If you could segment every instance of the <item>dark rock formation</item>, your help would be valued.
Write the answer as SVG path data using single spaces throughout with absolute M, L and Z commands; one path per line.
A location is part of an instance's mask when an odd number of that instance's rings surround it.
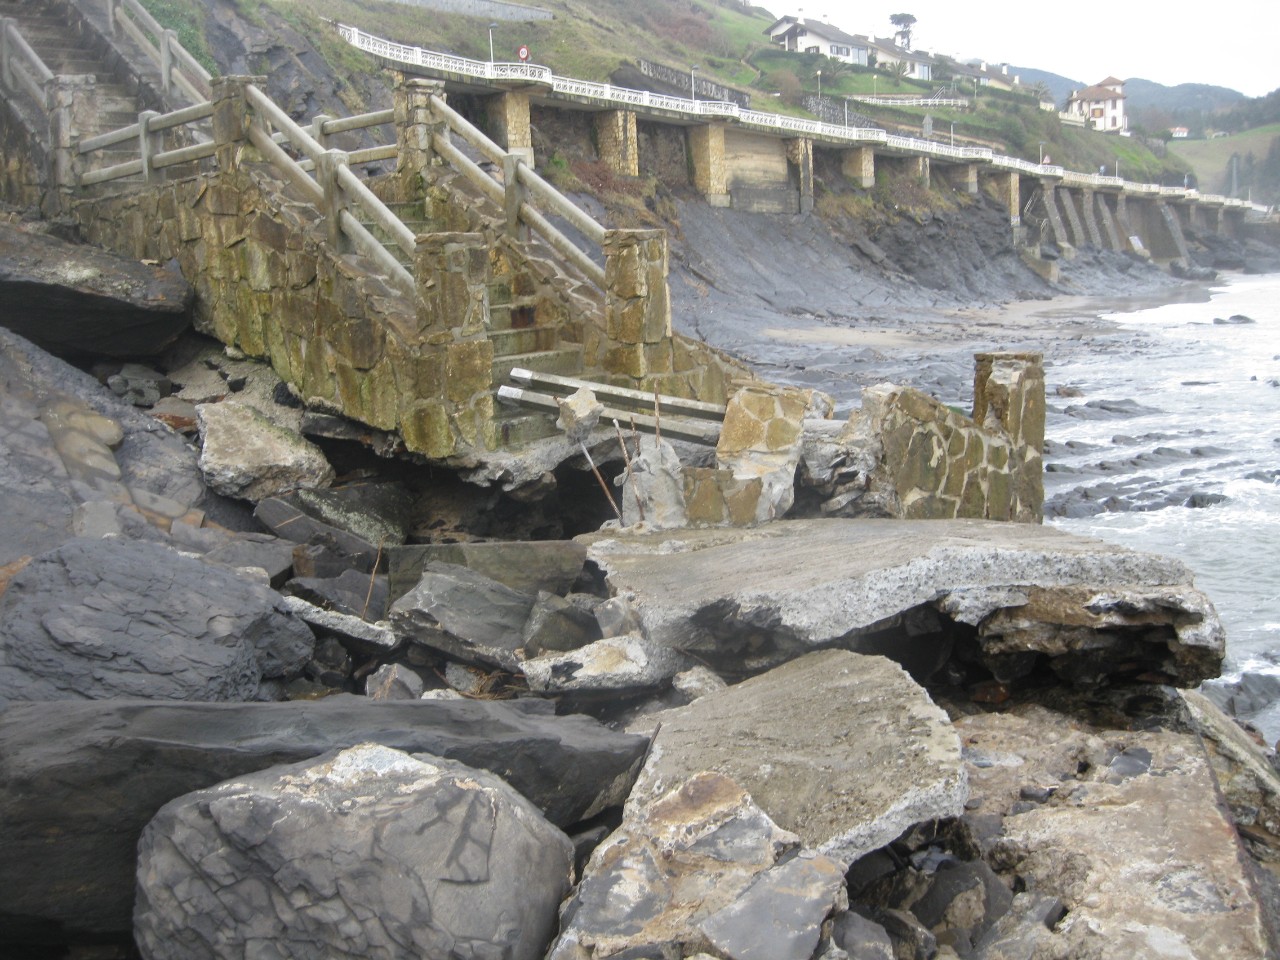
M 6 304 L 0 324 L 56 354 L 92 355 L 100 353 L 124 358 L 159 354 L 190 325 L 193 290 L 176 270 L 145 264 L 88 246 L 66 243 L 47 234 L 25 230 L 0 221 L 0 300 Z
M 136 842 L 144 826 L 162 805 L 184 794 L 275 765 L 299 761 L 370 741 L 410 753 L 450 758 L 498 774 L 560 826 L 570 825 L 624 801 L 647 743 L 645 738 L 616 733 L 583 716 L 556 718 L 549 702 L 420 701 L 379 703 L 348 695 L 321 700 L 272 704 L 150 703 L 130 701 L 13 704 L 0 715 L 0 887 L 7 891 L 0 917 L 0 943 L 29 942 L 41 926 L 52 943 L 69 934 L 128 931 L 131 923 Z
M 258 698 L 262 678 L 286 678 L 297 673 L 309 659 L 315 642 L 311 631 L 288 612 L 278 594 L 223 567 L 187 557 L 156 543 L 110 540 L 74 540 L 34 560 L 13 579 L 0 604 L 0 697 L 14 700 L 99 699 L 114 697 L 183 700 L 252 700 Z
M 494 775 L 448 760 L 418 758 L 378 744 L 365 744 L 313 760 L 247 775 L 179 798 L 162 807 L 140 838 L 135 936 L 147 960 L 208 960 L 256 952 L 265 943 L 277 959 L 486 956 L 523 960 L 540 959 L 555 927 L 556 908 L 572 882 L 573 846 L 530 802 Z

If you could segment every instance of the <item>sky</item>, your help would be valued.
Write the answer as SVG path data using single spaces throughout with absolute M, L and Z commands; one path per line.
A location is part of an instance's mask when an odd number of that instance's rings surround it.
M 892 4 L 835 0 L 787 0 L 794 5 L 785 7 L 775 2 L 764 6 L 778 17 L 789 15 L 829 21 L 847 33 L 888 37 L 895 31 L 888 17 L 899 12 L 916 16 L 912 47 L 922 51 L 1041 69 L 1092 85 L 1111 75 L 1124 80 L 1137 77 L 1168 85 L 1203 83 L 1231 88 L 1255 98 L 1280 87 L 1280 3 L 1275 0 L 1231 0 L 1215 18 L 1213 5 L 1122 1 L 1102 4 L 1050 4 L 988 0 L 984 3 L 955 0 L 899 0 Z

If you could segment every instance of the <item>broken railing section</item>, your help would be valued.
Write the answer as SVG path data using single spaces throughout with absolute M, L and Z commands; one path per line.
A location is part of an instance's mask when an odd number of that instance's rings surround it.
M 601 425 L 617 422 L 625 453 L 624 492 L 616 499 L 626 526 L 644 519 L 650 526 L 744 526 L 786 516 L 894 517 L 918 519 L 977 518 L 1040 523 L 1043 497 L 1044 379 L 1039 354 L 985 353 L 976 356 L 974 417 L 964 416 L 919 391 L 886 383 L 863 390 L 863 405 L 844 423 L 831 419 L 831 399 L 820 392 L 742 381 L 723 407 L 516 369 L 510 377 L 522 386 L 499 388 L 500 400 L 550 412 L 559 409 L 559 399 L 579 391 L 593 391 L 606 405 Z M 716 446 L 714 467 L 685 465 L 664 438 Z

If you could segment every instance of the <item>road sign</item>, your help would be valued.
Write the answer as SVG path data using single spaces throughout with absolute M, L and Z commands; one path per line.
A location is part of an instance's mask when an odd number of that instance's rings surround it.
M 521 62 L 527 62 L 530 56 L 528 47 L 525 45 L 521 45 L 518 49 L 518 56 Z

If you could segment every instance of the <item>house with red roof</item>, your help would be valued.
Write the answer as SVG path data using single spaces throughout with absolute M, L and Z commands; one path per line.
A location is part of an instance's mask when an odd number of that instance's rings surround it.
M 1128 131 L 1125 109 L 1124 81 L 1111 76 L 1096 84 L 1071 93 L 1068 99 L 1065 114 L 1083 119 L 1085 123 L 1097 131 L 1127 135 Z

